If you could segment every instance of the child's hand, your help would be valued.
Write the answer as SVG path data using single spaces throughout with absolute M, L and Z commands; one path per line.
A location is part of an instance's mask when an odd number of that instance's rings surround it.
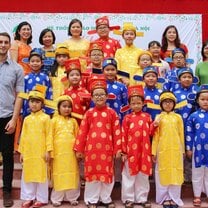
M 192 158 L 192 151 L 191 150 L 187 150 L 186 152 L 186 156 L 190 159 Z
M 76 157 L 78 161 L 81 161 L 84 157 L 83 153 L 79 152 L 76 152 Z
M 127 159 L 127 155 L 122 153 L 121 156 L 122 163 L 123 161 L 124 163 Z
M 115 156 L 116 159 L 120 159 L 121 157 L 121 152 L 117 152 Z
M 23 163 L 23 156 L 24 155 L 20 154 L 20 158 L 19 159 L 20 163 Z
M 50 161 L 50 154 L 51 153 L 47 152 L 46 151 L 45 158 L 46 163 L 49 163 Z
M 152 155 L 152 159 L 153 163 L 156 163 L 156 159 L 157 159 L 155 155 Z
M 153 123 L 154 128 L 155 127 L 158 127 L 161 120 L 161 118 L 160 117 L 156 117 L 156 118 Z
M 118 82 L 119 81 L 128 87 L 130 83 L 130 80 L 127 78 L 122 78 L 124 77 L 120 78 L 119 78 Z

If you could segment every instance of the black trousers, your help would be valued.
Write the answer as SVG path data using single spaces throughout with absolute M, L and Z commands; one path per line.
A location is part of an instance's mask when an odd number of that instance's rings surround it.
M 14 157 L 13 153 L 14 149 L 14 134 L 6 134 L 5 126 L 9 121 L 12 118 L 10 117 L 6 118 L 0 118 L 0 151 L 2 152 L 3 162 L 3 177 L 2 175 L 3 183 L 3 191 L 6 192 L 11 192 L 12 188 L 13 173 L 14 167 Z

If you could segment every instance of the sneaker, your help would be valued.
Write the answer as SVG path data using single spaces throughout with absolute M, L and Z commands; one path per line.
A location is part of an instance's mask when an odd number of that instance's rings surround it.
M 3 206 L 6 207 L 12 207 L 14 203 L 10 192 L 3 192 Z

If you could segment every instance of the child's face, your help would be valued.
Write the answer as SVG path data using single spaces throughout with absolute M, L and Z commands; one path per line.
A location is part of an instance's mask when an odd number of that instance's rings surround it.
M 93 65 L 98 66 L 100 67 L 102 63 L 103 59 L 103 55 L 102 51 L 98 50 L 92 50 L 90 56 L 91 61 Z
M 114 81 L 116 79 L 117 71 L 116 67 L 112 65 L 110 65 L 106 66 L 103 70 L 103 73 L 106 79 L 110 81 Z
M 135 32 L 130 30 L 126 30 L 128 31 L 124 31 L 123 36 L 123 38 L 125 42 L 125 44 L 129 46 L 133 44 L 133 42 L 136 37 Z
M 156 44 L 152 45 L 149 47 L 149 50 L 153 57 L 159 57 L 160 55 L 161 47 Z
M 164 101 L 163 99 L 161 106 L 162 104 L 162 107 L 163 111 L 168 112 L 168 113 L 172 111 L 173 111 L 174 105 L 175 104 L 173 100 L 169 99 L 165 99 Z
M 108 25 L 99 25 L 96 30 L 99 37 L 104 38 L 105 38 L 109 36 L 110 28 L 109 29 Z
M 197 101 L 201 109 L 204 109 L 202 110 L 208 111 L 208 92 L 204 92 L 200 93 L 200 94 Z
M 39 72 L 41 69 L 43 63 L 42 62 L 41 58 L 38 56 L 34 55 L 30 58 L 29 63 L 29 64 L 33 72 Z
M 179 52 L 180 53 L 175 53 L 173 57 L 173 62 L 175 66 L 175 67 L 180 68 L 185 66 L 185 58 L 183 54 Z
M 186 88 L 190 87 L 193 82 L 193 76 L 189 73 L 185 73 L 181 75 L 179 79 L 179 83 L 180 82 L 182 87 L 185 88 Z
M 107 95 L 104 89 L 98 88 L 99 89 L 94 89 L 93 93 L 92 94 L 92 99 L 95 105 L 95 106 L 100 107 L 102 107 L 106 105 Z
M 41 110 L 43 106 L 43 102 L 41 100 L 33 98 L 29 99 L 29 107 L 32 113 L 33 112 L 34 113 L 40 111 Z
M 155 87 L 157 83 L 157 75 L 155 73 L 151 72 L 150 72 L 146 74 L 145 75 L 143 79 L 143 81 L 144 81 L 146 86 L 149 87 Z
M 71 114 L 72 110 L 72 106 L 70 101 L 65 101 L 61 102 L 61 103 L 59 107 L 59 114 L 65 117 L 67 117 Z
M 166 33 L 166 37 L 169 42 L 174 42 L 176 39 L 177 34 L 175 28 L 169 28 Z
M 65 61 L 69 59 L 68 55 L 64 54 L 61 54 L 56 56 L 56 60 L 59 66 L 64 66 Z
M 73 70 L 69 72 L 68 77 L 68 78 L 70 85 L 75 86 L 79 85 L 79 84 L 81 80 L 81 75 L 79 70 Z
M 143 107 L 144 103 L 141 97 L 137 96 L 134 96 L 130 98 L 130 107 L 134 113 L 135 111 L 136 113 L 141 111 Z
M 145 54 L 141 55 L 138 63 L 141 68 L 144 69 L 146 67 L 151 66 L 152 62 L 151 58 L 148 54 Z

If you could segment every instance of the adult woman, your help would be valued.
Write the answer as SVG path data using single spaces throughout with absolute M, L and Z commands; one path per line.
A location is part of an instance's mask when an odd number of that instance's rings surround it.
M 185 52 L 187 57 L 188 51 L 188 49 L 186 45 L 182 43 L 181 43 L 178 32 L 177 28 L 173 25 L 168 25 L 170 26 L 167 26 L 163 33 L 162 38 L 161 54 L 161 58 L 164 59 L 167 57 L 171 57 L 172 51 L 176 48 L 182 48 Z
M 30 73 L 31 71 L 28 61 L 23 61 L 28 58 L 32 49 L 30 45 L 29 45 L 32 41 L 32 28 L 30 24 L 28 22 L 24 21 L 25 22 L 22 22 L 18 25 L 14 36 L 14 40 L 12 44 L 11 43 L 10 54 L 11 59 L 15 61 L 22 66 L 22 67 L 24 71 L 24 75 L 26 75 Z M 18 148 L 18 142 L 21 130 L 22 120 L 22 116 L 19 116 L 17 122 L 16 130 L 15 134 L 14 143 L 14 149 L 17 150 Z
M 204 42 L 202 47 L 201 54 L 203 58 L 203 61 L 197 64 L 195 72 L 195 75 L 198 76 L 199 80 L 199 84 L 201 85 L 204 84 L 208 84 L 208 40 L 205 42 Z
M 12 44 L 10 50 L 10 55 L 11 59 L 15 61 L 20 64 L 23 68 L 25 76 L 27 74 L 31 71 L 29 66 L 28 63 L 25 62 L 24 59 L 29 57 L 30 52 L 32 48 L 31 47 L 29 44 L 32 42 L 32 29 L 31 25 L 28 22 L 24 21 L 26 22 L 21 22 L 17 27 L 14 38 L 14 42 Z
M 50 29 L 48 28 L 46 28 L 42 30 L 39 37 L 39 43 L 44 46 L 41 49 L 45 52 L 44 67 L 43 65 L 42 70 L 45 74 L 49 75 L 51 71 L 52 66 L 55 60 L 55 48 L 53 44 L 55 43 L 56 39 L 54 32 Z
M 82 37 L 82 22 L 78 19 L 72 19 L 70 23 L 69 24 L 68 31 L 68 35 L 71 36 L 69 39 L 64 42 L 64 44 L 66 44 L 69 50 L 70 54 L 70 58 L 81 57 L 86 57 L 88 52 L 90 42 Z

